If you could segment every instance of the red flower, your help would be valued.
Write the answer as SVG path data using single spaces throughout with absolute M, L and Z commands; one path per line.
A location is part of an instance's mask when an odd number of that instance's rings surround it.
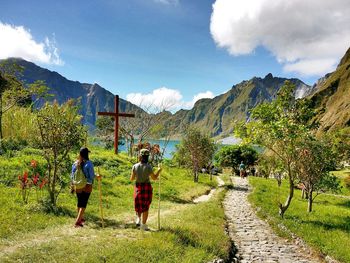
M 25 184 L 28 180 L 28 173 L 26 170 L 23 175 L 23 182 L 25 182 Z
M 33 175 L 32 181 L 35 186 L 37 186 L 39 179 L 39 174 L 37 173 L 34 177 Z
M 30 164 L 31 167 L 36 168 L 37 166 L 37 161 L 36 160 L 32 160 Z
M 41 190 L 47 182 L 48 182 L 46 178 L 44 178 L 40 184 L 39 187 Z

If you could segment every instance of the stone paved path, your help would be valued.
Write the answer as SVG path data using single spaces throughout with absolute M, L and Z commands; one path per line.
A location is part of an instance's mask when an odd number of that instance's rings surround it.
M 283 263 L 296 262 L 300 263 L 323 262 L 309 255 L 312 254 L 304 247 L 299 246 L 275 235 L 269 225 L 264 221 L 257 217 L 254 210 L 249 203 L 247 199 L 248 191 L 248 179 L 243 179 L 236 177 L 232 178 L 235 188 L 228 193 L 224 202 L 225 212 L 228 219 L 228 228 L 230 236 L 238 250 L 236 256 L 241 263 L 260 262 L 268 263 L 271 262 L 279 262 Z

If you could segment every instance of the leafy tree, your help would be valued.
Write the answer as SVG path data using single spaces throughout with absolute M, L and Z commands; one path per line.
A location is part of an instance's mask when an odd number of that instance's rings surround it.
M 312 212 L 312 205 L 315 198 L 321 193 L 327 191 L 335 191 L 339 190 L 340 184 L 336 177 L 330 174 L 330 171 L 335 170 L 337 157 L 328 143 L 316 139 L 311 136 L 304 139 L 299 143 L 299 147 L 297 147 L 298 155 L 296 163 L 296 168 L 299 173 L 299 179 L 304 184 L 308 200 L 308 212 Z M 317 194 L 313 195 L 314 191 Z
M 185 166 L 191 169 L 194 178 L 194 182 L 198 182 L 199 177 L 198 173 L 203 167 L 207 167 L 212 160 L 216 149 L 216 146 L 212 140 L 207 136 L 202 134 L 197 128 L 188 128 L 184 137 L 177 148 L 178 150 L 175 156 L 175 160 L 179 163 L 181 163 Z M 177 161 L 176 158 L 180 158 Z
M 36 97 L 37 100 L 41 98 L 50 96 L 48 93 L 48 88 L 43 81 L 37 81 L 31 84 L 26 86 L 20 79 L 24 68 L 8 61 L 3 61 L 5 62 L 0 63 L 0 148 L 2 148 L 1 143 L 2 138 L 3 140 L 3 124 L 2 126 L 3 114 L 4 114 L 16 105 L 23 106 L 32 104 L 33 106 L 32 98 Z
M 78 113 L 78 107 L 73 104 L 75 103 L 71 100 L 60 106 L 56 101 L 52 104 L 47 103 L 39 110 L 37 117 L 39 132 L 37 139 L 38 144 L 43 151 L 44 158 L 46 159 L 47 163 L 48 188 L 51 202 L 53 206 L 56 206 L 57 198 L 63 186 L 64 181 L 62 177 L 60 167 L 65 167 L 69 152 L 73 149 L 81 146 L 86 138 L 87 132 L 85 127 L 81 123 L 81 117 Z M 60 185 L 60 189 L 57 189 L 58 182 Z
M 332 131 L 324 135 L 325 139 L 330 142 L 330 145 L 333 151 L 337 153 L 337 158 L 341 161 L 346 162 L 350 160 L 350 127 L 346 127 L 338 130 Z
M 261 176 L 267 178 L 272 174 L 277 181 L 279 187 L 280 186 L 282 182 L 283 170 L 283 166 L 281 163 L 280 158 L 279 158 L 272 152 L 267 151 L 259 157 L 258 162 L 258 172 L 259 176 Z
M 252 121 L 248 123 L 236 127 L 236 134 L 247 142 L 260 145 L 274 153 L 281 162 L 283 169 L 287 176 L 289 184 L 289 193 L 285 203 L 279 203 L 279 214 L 283 217 L 291 202 L 294 194 L 294 187 L 298 179 L 298 174 L 295 168 L 298 156 L 298 152 L 296 146 L 299 140 L 307 135 L 314 126 L 309 121 L 313 115 L 313 111 L 309 108 L 309 102 L 305 100 L 296 100 L 294 96 L 295 85 L 287 81 L 284 86 L 280 89 L 275 100 L 271 102 L 261 104 L 252 111 L 251 117 Z
M 245 145 L 231 145 L 229 146 L 224 146 L 221 148 L 219 150 L 215 155 L 215 160 L 219 166 L 233 167 L 232 168 L 232 174 L 233 172 L 238 170 L 237 169 L 242 160 L 246 165 L 253 165 L 257 159 L 258 154 L 256 150 L 249 146 Z
M 97 134 L 100 139 L 105 143 L 105 148 L 108 149 L 112 149 L 114 144 L 114 118 L 111 118 L 106 117 L 102 118 L 99 118 L 96 120 Z

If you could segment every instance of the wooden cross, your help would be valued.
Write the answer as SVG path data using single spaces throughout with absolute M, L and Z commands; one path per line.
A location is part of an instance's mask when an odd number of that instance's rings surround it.
M 112 116 L 113 117 L 115 121 L 114 134 L 115 135 L 114 144 L 115 153 L 118 154 L 118 141 L 119 123 L 119 116 L 124 117 L 135 117 L 135 114 L 121 113 L 119 113 L 119 97 L 117 94 L 115 97 L 115 112 L 98 112 L 98 115 L 108 116 Z

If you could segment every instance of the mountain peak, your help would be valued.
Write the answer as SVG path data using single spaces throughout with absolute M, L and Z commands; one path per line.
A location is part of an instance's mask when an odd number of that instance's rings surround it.
M 272 80 L 274 78 L 272 74 L 273 73 L 269 73 L 263 78 L 266 80 Z
M 339 67 L 347 63 L 350 63 L 350 48 L 349 48 L 341 60 L 338 66 Z

